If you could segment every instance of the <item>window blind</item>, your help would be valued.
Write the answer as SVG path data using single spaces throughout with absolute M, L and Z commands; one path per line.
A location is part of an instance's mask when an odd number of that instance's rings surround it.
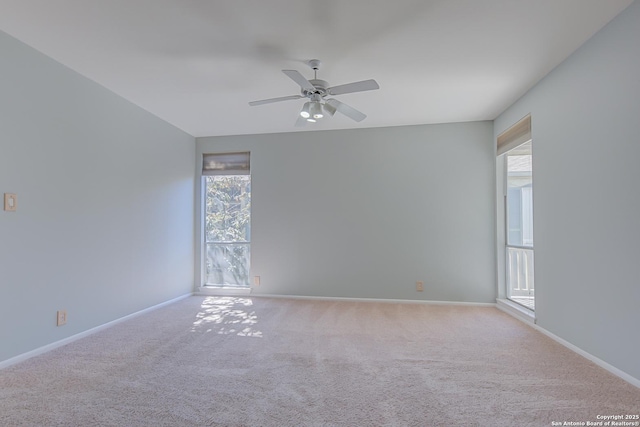
M 203 154 L 202 176 L 225 175 L 248 175 L 250 172 L 250 152 L 235 152 L 233 153 L 223 153 Z
M 498 136 L 497 141 L 497 156 L 501 155 L 531 140 L 532 139 L 531 132 L 531 116 L 529 114 Z

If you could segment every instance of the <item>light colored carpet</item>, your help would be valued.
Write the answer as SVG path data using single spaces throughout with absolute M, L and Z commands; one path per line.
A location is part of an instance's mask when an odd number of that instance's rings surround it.
M 598 415 L 640 413 L 640 390 L 616 377 L 495 308 L 359 302 L 220 297 L 192 297 L 121 324 L 38 357 L 0 371 L 0 426 L 437 426 L 551 426 L 553 421 L 596 421 Z

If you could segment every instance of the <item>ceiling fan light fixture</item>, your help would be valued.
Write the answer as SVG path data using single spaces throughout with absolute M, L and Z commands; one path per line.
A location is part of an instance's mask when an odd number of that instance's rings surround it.
M 310 107 L 311 103 L 310 102 L 306 102 L 303 107 L 300 113 L 300 116 L 306 119 L 308 119 L 310 116 L 311 118 Z
M 337 110 L 335 110 L 337 109 L 328 102 L 326 102 L 321 106 L 323 107 L 323 111 L 329 116 L 333 116 Z
M 309 109 L 309 112 L 314 119 L 319 119 L 323 118 L 322 108 L 320 103 L 318 102 L 312 102 Z

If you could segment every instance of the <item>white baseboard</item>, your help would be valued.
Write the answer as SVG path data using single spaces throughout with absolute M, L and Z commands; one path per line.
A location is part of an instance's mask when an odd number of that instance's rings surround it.
M 475 306 L 486 307 L 496 307 L 495 303 L 466 302 L 448 301 L 417 300 L 397 299 L 360 298 L 344 297 L 305 296 L 272 294 L 252 294 L 251 297 L 266 298 L 298 299 L 301 300 L 316 300 L 339 301 L 362 302 L 400 303 L 405 304 L 416 304 L 439 305 Z
M 536 324 L 537 320 L 536 320 L 534 312 L 518 305 L 508 300 L 502 299 L 496 299 L 496 307 L 501 310 L 527 323 Z
M 525 323 L 562 345 L 589 360 L 604 369 L 636 387 L 640 388 L 640 380 L 615 367 L 552 333 L 536 324 L 536 318 L 530 314 L 522 313 L 523 309 L 518 310 L 517 307 L 512 307 L 511 304 L 506 304 L 497 299 L 497 308 Z
M 193 295 L 192 292 L 147 308 L 85 331 L 27 352 L 3 361 L 0 361 L 0 369 L 2 369 L 21 362 L 31 358 L 45 353 L 91 335 L 97 332 L 104 330 L 117 324 L 168 305 L 189 297 Z

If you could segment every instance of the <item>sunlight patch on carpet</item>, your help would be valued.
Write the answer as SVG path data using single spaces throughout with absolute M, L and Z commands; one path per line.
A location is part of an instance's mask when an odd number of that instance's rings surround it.
M 254 326 L 258 323 L 258 318 L 256 312 L 250 309 L 253 305 L 253 301 L 249 298 L 231 297 L 210 297 L 205 299 L 201 305 L 201 309 L 196 315 L 196 319 L 193 323 L 192 332 L 216 333 L 223 335 L 232 335 L 262 338 L 263 333 Z

